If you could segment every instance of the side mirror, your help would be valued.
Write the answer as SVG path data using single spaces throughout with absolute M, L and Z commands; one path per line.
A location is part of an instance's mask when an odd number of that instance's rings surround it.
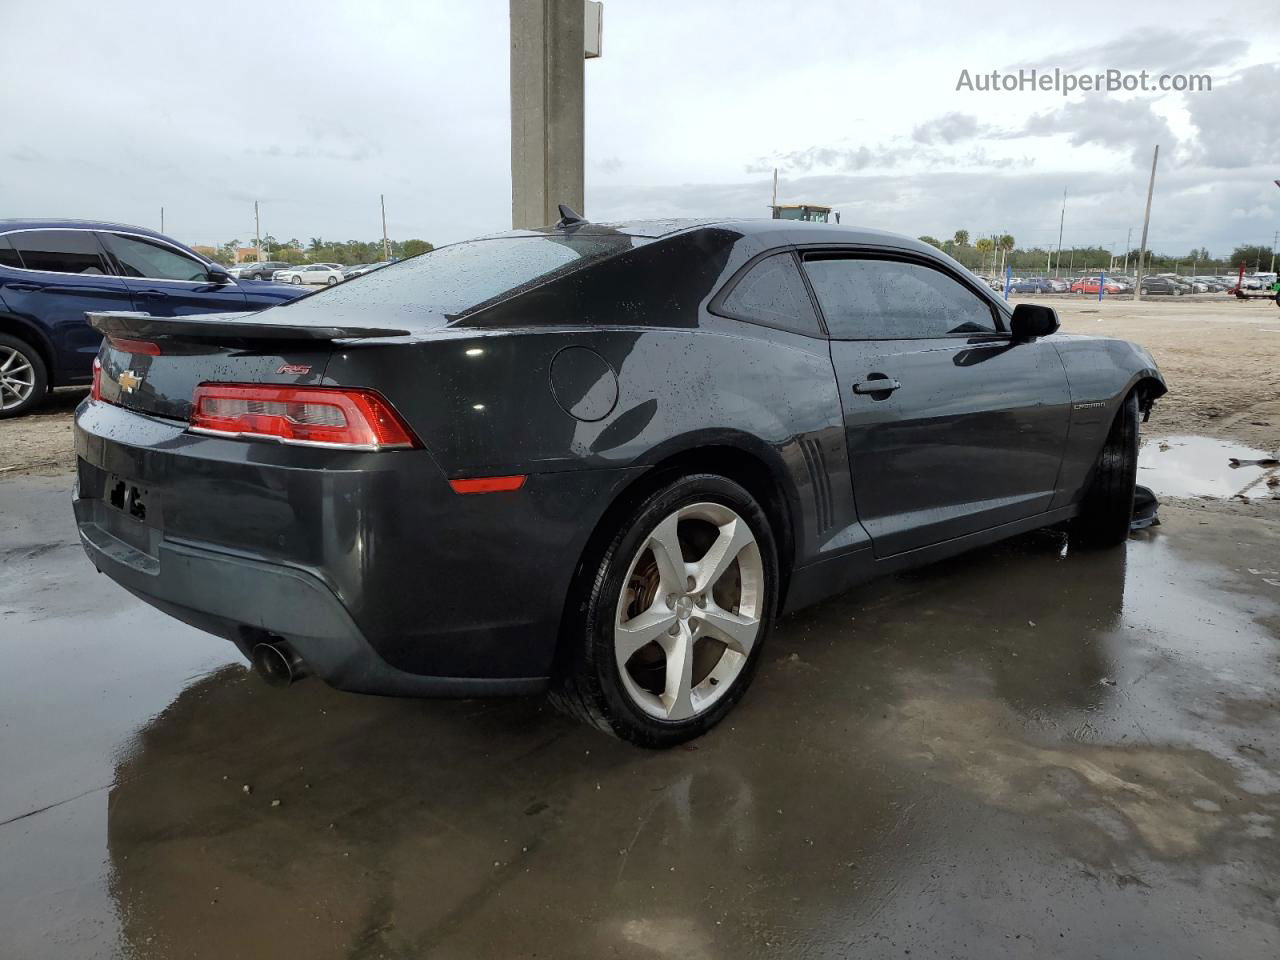
M 215 284 L 222 285 L 231 283 L 233 278 L 224 268 L 216 265 L 211 265 L 207 271 L 210 282 Z
M 1045 306 L 1027 303 L 1019 303 L 1012 312 L 1011 331 L 1014 342 L 1024 342 L 1055 333 L 1060 325 L 1055 309 Z

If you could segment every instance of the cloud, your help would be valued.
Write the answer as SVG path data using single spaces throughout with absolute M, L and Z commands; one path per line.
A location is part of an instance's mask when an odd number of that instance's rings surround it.
M 1138 36 L 1125 35 L 1103 43 L 1079 48 L 1055 55 L 1054 62 L 1024 62 L 1010 69 L 1058 67 L 1065 71 L 1078 72 L 1110 69 L 1172 73 L 1206 69 L 1231 63 L 1248 52 L 1249 44 L 1241 39 L 1221 36 L 1209 30 L 1196 28 L 1179 34 L 1169 30 L 1142 29 Z
M 988 129 L 985 125 L 980 124 L 976 116 L 958 112 L 950 112 L 915 127 L 912 133 L 912 139 L 918 143 L 927 144 L 941 143 L 952 144 L 961 140 L 972 139 Z
M 1021 130 L 1005 136 L 1012 138 L 1024 136 L 1037 137 L 1066 133 L 1069 143 L 1076 146 L 1094 144 L 1113 149 L 1130 151 L 1134 165 L 1141 166 L 1148 162 L 1152 145 L 1159 144 L 1171 151 L 1178 141 L 1165 119 L 1154 112 L 1149 101 L 1137 99 L 1127 101 L 1092 98 L 1088 100 L 1068 102 L 1060 108 L 1031 116 Z
M 1064 246 L 1102 246 L 1123 252 L 1128 230 L 1141 228 L 1147 178 L 1141 171 L 1035 172 L 996 176 L 978 171 L 899 174 L 826 174 L 784 179 L 779 182 L 779 201 L 827 203 L 842 212 L 842 223 L 911 235 L 951 236 L 956 229 L 968 229 L 973 236 L 1008 232 L 1023 246 L 1055 246 L 1064 187 L 1068 190 Z M 1209 181 L 1200 170 L 1181 168 L 1162 171 L 1157 178 L 1150 243 L 1155 251 L 1174 253 L 1205 245 L 1215 256 L 1225 256 L 1259 218 L 1280 216 L 1280 191 L 1273 202 L 1250 172 L 1236 170 Z M 702 183 L 671 186 L 602 186 L 591 190 L 588 202 L 593 217 L 603 221 L 633 218 L 708 217 L 765 217 L 772 187 L 768 178 L 743 183 Z
M 596 169 L 607 175 L 615 174 L 622 170 L 624 163 L 621 158 L 615 155 L 609 155 L 599 160 L 595 165 Z
M 893 168 L 912 153 L 908 148 L 891 148 L 880 145 L 869 147 L 864 145 L 856 148 L 844 148 L 816 146 L 783 154 L 770 158 L 760 158 L 745 167 L 748 173 L 770 172 L 776 167 L 788 172 L 808 172 L 818 168 L 834 169 L 849 172 L 861 171 L 870 168 Z
M 1268 64 L 1246 68 L 1225 84 L 1215 85 L 1212 95 L 1189 98 L 1187 108 L 1191 121 L 1198 131 L 1198 142 L 1191 152 L 1195 160 L 1209 167 L 1229 169 L 1253 166 L 1274 165 L 1280 153 L 1280 112 L 1277 108 L 1277 92 L 1280 88 L 1280 65 Z

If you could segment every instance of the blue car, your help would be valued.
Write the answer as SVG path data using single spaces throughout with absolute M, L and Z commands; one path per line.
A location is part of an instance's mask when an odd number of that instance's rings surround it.
M 1011 293 L 1031 293 L 1035 294 L 1056 292 L 1049 280 L 1042 278 L 1028 278 L 1012 283 L 1009 288 Z
M 284 285 L 236 280 L 223 268 L 169 238 L 141 227 L 76 220 L 0 220 L 0 418 L 22 415 L 41 402 L 51 387 L 89 383 L 102 336 L 85 322 L 85 311 L 128 310 L 163 316 L 260 310 L 298 297 L 305 291 Z

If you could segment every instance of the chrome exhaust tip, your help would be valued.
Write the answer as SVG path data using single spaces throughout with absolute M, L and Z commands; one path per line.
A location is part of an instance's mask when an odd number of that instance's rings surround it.
M 308 672 L 300 658 L 281 643 L 259 643 L 252 648 L 251 662 L 254 670 L 268 685 L 281 688 L 287 687 L 306 676 Z

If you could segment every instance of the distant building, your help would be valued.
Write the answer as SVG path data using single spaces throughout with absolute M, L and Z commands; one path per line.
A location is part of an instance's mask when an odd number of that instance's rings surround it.
M 234 262 L 237 263 L 255 261 L 266 258 L 260 257 L 258 247 L 254 246 L 237 248 L 234 254 Z
M 191 249 L 207 259 L 213 260 L 218 252 L 218 248 L 207 245 L 192 244 Z

